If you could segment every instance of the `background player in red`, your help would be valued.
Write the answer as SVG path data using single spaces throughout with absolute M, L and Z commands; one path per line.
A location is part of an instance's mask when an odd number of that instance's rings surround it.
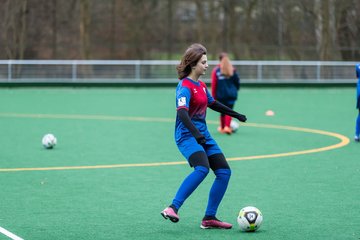
M 211 82 L 212 96 L 218 101 L 230 108 L 233 109 L 238 96 L 238 91 L 240 87 L 240 80 L 236 70 L 231 63 L 227 54 L 222 52 L 219 57 L 220 63 L 212 70 L 211 77 Z M 221 113 L 220 116 L 220 125 L 217 130 L 221 133 L 232 134 L 233 131 L 230 125 L 231 123 L 232 117 Z
M 243 122 L 247 120 L 245 115 L 240 114 L 213 99 L 206 86 L 198 77 L 204 75 L 208 67 L 206 48 L 200 44 L 192 44 L 185 52 L 177 69 L 180 81 L 176 89 L 176 106 L 177 112 L 175 128 L 175 141 L 180 151 L 194 169 L 183 181 L 178 190 L 170 206 L 164 209 L 161 214 L 165 219 L 169 219 L 173 222 L 179 222 L 178 211 L 185 201 L 193 192 L 205 178 L 208 175 L 210 167 L 216 176 L 209 193 L 208 202 L 204 218 L 202 219 L 200 227 L 204 229 L 211 228 L 217 228 L 228 229 L 232 227 L 232 224 L 220 221 L 216 217 L 217 210 L 226 191 L 231 174 L 230 168 L 221 150 L 209 132 L 205 120 L 207 107 L 218 112 L 232 116 Z

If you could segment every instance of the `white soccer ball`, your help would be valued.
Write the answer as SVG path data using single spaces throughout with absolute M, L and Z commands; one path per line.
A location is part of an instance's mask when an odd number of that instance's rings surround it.
M 239 127 L 239 123 L 235 120 L 231 120 L 230 127 L 234 133 L 235 132 L 236 132 Z
M 52 134 L 46 134 L 42 139 L 42 145 L 47 149 L 52 149 L 57 144 L 57 140 L 55 136 Z
M 263 216 L 259 209 L 255 207 L 251 206 L 248 206 L 241 209 L 237 218 L 237 220 L 240 230 L 247 232 L 253 232 L 259 229 L 263 220 Z

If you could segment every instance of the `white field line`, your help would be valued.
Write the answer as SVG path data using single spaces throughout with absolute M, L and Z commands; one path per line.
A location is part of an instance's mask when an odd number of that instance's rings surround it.
M 0 233 L 1 233 L 14 240 L 24 240 L 24 239 L 16 235 L 1 227 L 0 228 Z

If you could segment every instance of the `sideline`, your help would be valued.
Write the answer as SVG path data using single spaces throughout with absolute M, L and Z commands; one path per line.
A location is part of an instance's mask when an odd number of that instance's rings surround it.
M 24 239 L 16 235 L 1 227 L 0 228 L 0 233 L 1 233 L 10 238 L 14 240 L 24 240 Z
M 249 123 L 241 124 L 242 127 L 253 127 L 264 128 L 279 129 L 291 131 L 296 131 L 322 135 L 336 138 L 340 140 L 340 142 L 336 144 L 323 147 L 305 150 L 273 154 L 248 156 L 240 157 L 227 158 L 228 161 L 234 161 L 249 160 L 290 156 L 315 153 L 343 147 L 350 143 L 349 138 L 340 134 L 321 130 L 288 126 L 265 124 Z M 159 118 L 135 117 L 107 116 L 105 115 L 75 115 L 53 114 L 28 114 L 6 113 L 0 113 L 0 117 L 36 118 L 63 119 L 72 119 L 95 120 L 125 121 L 129 120 L 133 121 L 154 122 L 173 122 L 175 119 Z M 52 167 L 17 168 L 0 168 L 0 172 L 36 171 L 65 170 L 99 169 L 112 168 L 146 167 L 151 167 L 169 165 L 178 165 L 187 164 L 187 161 L 178 161 L 176 162 L 167 162 L 145 163 L 123 164 L 102 165 L 86 166 L 74 166 Z M 218 124 L 218 121 L 207 121 L 208 124 Z

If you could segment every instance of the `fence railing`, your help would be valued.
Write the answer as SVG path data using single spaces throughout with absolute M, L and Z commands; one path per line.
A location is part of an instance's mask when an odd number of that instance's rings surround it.
M 176 66 L 180 61 L 152 60 L 63 60 L 0 60 L 0 83 L 175 83 L 178 81 L 177 77 Z M 242 84 L 257 83 L 262 84 L 275 83 L 356 83 L 355 66 L 356 62 L 325 61 L 232 61 L 240 76 Z M 206 82 L 210 81 L 211 69 L 219 62 L 215 61 L 209 61 L 209 68 L 206 75 L 201 78 Z

